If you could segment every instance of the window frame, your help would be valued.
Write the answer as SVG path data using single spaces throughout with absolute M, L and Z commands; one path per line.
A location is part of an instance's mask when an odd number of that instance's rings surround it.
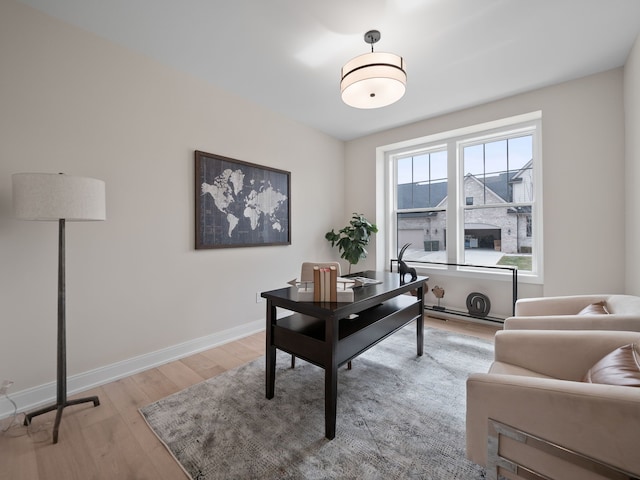
M 384 222 L 386 226 L 384 251 L 386 264 L 389 265 L 391 259 L 397 258 L 398 247 L 397 240 L 397 171 L 395 167 L 397 159 L 445 148 L 447 152 L 448 178 L 456 180 L 447 182 L 446 212 L 447 216 L 446 225 L 447 263 L 464 263 L 464 219 L 465 211 L 476 208 L 493 208 L 488 205 L 467 205 L 464 190 L 464 176 L 462 156 L 462 149 L 467 146 L 532 134 L 532 154 L 533 198 L 531 203 L 508 202 L 509 206 L 531 205 L 531 220 L 533 228 L 532 248 L 533 254 L 531 271 L 518 270 L 519 280 L 525 283 L 543 283 L 543 267 L 542 178 L 542 113 L 538 111 L 432 135 L 378 148 L 378 158 L 384 162 L 385 188 Z M 455 270 L 463 270 L 471 276 L 481 278 L 491 278 L 510 277 L 510 273 L 489 269 L 483 270 L 476 267 L 469 269 L 459 267 Z M 443 208 L 419 208 L 407 210 L 403 208 L 402 213 L 439 210 Z M 425 265 L 408 263 L 420 270 Z M 438 266 L 429 266 L 430 271 Z

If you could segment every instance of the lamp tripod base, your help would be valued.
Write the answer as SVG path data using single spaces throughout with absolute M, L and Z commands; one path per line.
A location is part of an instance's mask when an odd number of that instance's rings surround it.
M 26 426 L 30 425 L 32 418 L 51 411 L 57 410 L 53 431 L 53 444 L 56 444 L 58 440 L 58 432 L 63 410 L 68 406 L 91 402 L 93 402 L 94 407 L 99 406 L 100 402 L 98 396 L 91 396 L 78 399 L 66 400 L 62 403 L 57 403 L 53 405 L 47 406 L 25 415 L 24 424 Z

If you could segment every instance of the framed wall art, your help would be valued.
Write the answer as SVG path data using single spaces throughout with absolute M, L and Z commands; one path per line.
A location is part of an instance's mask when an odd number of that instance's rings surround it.
M 196 249 L 226 248 L 275 245 L 287 245 L 291 244 L 290 223 L 290 172 L 271 168 L 200 151 L 195 151 L 195 205 Z

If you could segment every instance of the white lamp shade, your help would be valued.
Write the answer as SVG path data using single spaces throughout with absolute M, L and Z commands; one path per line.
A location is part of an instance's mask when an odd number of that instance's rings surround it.
M 104 181 L 92 178 L 72 176 L 63 174 L 37 173 L 18 173 L 12 175 L 13 195 L 13 208 L 15 217 L 20 219 L 52 221 L 62 219 L 73 221 L 105 220 L 106 216 L 105 199 L 105 185 Z
M 348 62 L 342 69 L 341 88 L 342 99 L 346 104 L 356 108 L 367 109 L 383 107 L 398 101 L 404 94 L 407 80 L 404 60 L 399 56 L 391 53 L 373 52 L 356 57 Z

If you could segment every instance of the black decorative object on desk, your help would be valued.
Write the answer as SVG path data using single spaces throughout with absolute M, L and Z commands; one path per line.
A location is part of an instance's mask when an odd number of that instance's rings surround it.
M 412 243 L 406 243 L 401 249 L 398 255 L 398 263 L 399 267 L 398 268 L 401 280 L 404 281 L 407 274 L 411 274 L 411 281 L 415 281 L 417 278 L 417 274 L 416 269 L 408 266 L 402 259 L 403 255 L 405 251 Z

